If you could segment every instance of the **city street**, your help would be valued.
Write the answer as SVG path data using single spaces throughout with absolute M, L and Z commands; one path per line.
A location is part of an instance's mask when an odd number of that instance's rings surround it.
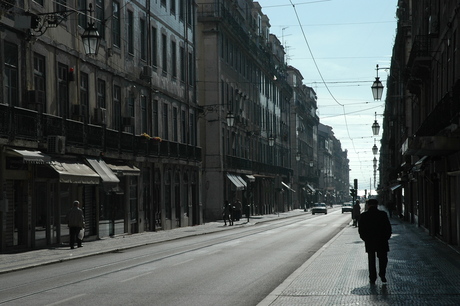
M 61 263 L 3 274 L 0 283 L 0 304 L 13 305 L 57 305 L 61 304 L 72 305 L 90 304 L 111 305 L 255 305 L 262 300 L 349 223 L 350 215 L 341 213 L 340 208 L 330 209 L 327 215 L 305 213 L 289 218 L 234 229 L 169 241 L 141 247 L 68 261 Z M 61 252 L 71 252 L 67 248 Z

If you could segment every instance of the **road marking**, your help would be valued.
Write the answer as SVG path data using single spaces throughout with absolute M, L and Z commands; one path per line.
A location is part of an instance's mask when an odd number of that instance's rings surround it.
M 48 306 L 59 305 L 75 299 L 78 298 L 79 298 L 86 295 L 87 294 L 81 294 L 74 296 L 57 302 L 50 304 L 48 304 Z
M 151 270 L 150 272 L 142 274 L 126 279 L 121 280 L 120 282 L 122 283 L 133 280 L 134 279 L 142 277 L 153 273 L 152 272 Z

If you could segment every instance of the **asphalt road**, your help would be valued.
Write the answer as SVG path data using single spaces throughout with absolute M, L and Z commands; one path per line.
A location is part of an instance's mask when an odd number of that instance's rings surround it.
M 350 213 L 342 214 L 340 208 L 336 208 L 325 215 L 320 214 L 312 215 L 308 213 L 302 216 L 268 222 L 249 227 L 236 228 L 233 230 L 192 237 L 128 250 L 121 252 L 90 257 L 2 275 L 0 282 L 0 305 L 188 305 L 255 305 L 264 298 L 346 225 L 350 220 Z

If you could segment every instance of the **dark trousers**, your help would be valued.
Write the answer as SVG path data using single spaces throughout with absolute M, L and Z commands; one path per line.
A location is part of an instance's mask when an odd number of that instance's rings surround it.
M 76 241 L 78 247 L 81 247 L 82 242 L 83 241 L 79 239 L 78 236 L 79 233 L 81 228 L 79 227 L 70 227 L 69 229 L 70 243 L 70 247 L 73 248 Z
M 388 262 L 387 252 L 368 252 L 369 277 L 371 282 L 375 282 L 377 278 L 376 263 L 376 253 L 379 260 L 379 276 L 381 277 L 385 277 L 386 273 L 386 269 Z

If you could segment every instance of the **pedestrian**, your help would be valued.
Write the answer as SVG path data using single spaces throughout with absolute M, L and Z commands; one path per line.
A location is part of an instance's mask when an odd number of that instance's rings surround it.
M 229 202 L 228 200 L 225 200 L 224 204 L 223 213 L 224 224 L 227 225 L 227 220 L 229 224 L 229 225 L 233 225 L 233 211 L 232 207 L 233 207 Z
M 242 215 L 242 204 L 240 200 L 238 199 L 236 199 L 234 207 L 235 207 L 235 218 L 233 218 L 237 221 L 240 221 L 240 219 Z
M 353 226 L 356 227 L 357 227 L 359 219 L 361 212 L 360 200 L 356 200 L 355 204 L 353 205 L 352 214 Z
M 379 275 L 383 283 L 387 283 L 386 274 L 386 269 L 388 261 L 389 244 L 388 241 L 391 237 L 392 231 L 391 225 L 387 213 L 378 209 L 378 201 L 375 199 L 369 199 L 367 202 L 368 210 L 364 212 L 360 215 L 360 220 L 358 224 L 358 231 L 361 238 L 365 243 L 365 250 L 368 254 L 368 263 L 370 284 L 374 284 L 377 278 L 376 263 L 376 254 L 379 259 Z
M 68 223 L 70 240 L 70 248 L 74 250 L 74 245 L 76 241 L 78 247 L 82 247 L 82 239 L 79 238 L 79 232 L 83 229 L 85 225 L 83 212 L 80 208 L 80 202 L 78 201 L 74 201 L 73 206 L 67 215 L 67 219 Z

